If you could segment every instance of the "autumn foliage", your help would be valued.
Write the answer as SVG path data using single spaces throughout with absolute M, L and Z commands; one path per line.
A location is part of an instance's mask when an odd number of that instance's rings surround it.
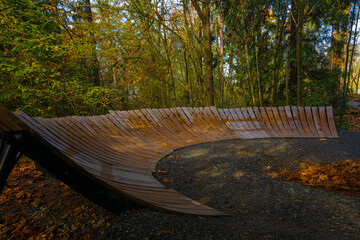
M 337 163 L 322 164 L 306 163 L 304 162 L 300 164 L 300 169 L 296 171 L 292 172 L 290 169 L 286 168 L 276 171 L 276 175 L 288 181 L 298 181 L 312 186 L 325 188 L 329 190 L 333 190 L 340 191 L 346 193 L 360 195 L 360 158 L 356 160 L 351 160 L 341 161 Z
M 298 171 L 287 168 L 283 168 L 275 171 L 275 176 L 279 177 L 287 181 L 297 181 L 311 186 L 324 188 L 330 190 L 339 191 L 346 194 L 356 195 L 360 195 L 360 158 L 356 160 L 351 160 L 341 161 L 337 163 L 320 164 L 314 163 L 305 163 L 307 162 L 300 163 Z M 352 131 L 359 132 L 360 134 L 360 112 L 353 110 L 349 110 L 345 118 L 347 119 Z M 360 99 L 352 99 L 357 101 Z
M 15 167 L 8 178 L 6 187 L 0 196 L 0 239 L 91 239 L 94 232 L 98 230 L 99 226 L 106 226 L 108 221 L 118 217 L 105 211 L 99 211 L 98 207 L 75 192 L 66 185 L 47 176 L 36 168 L 34 162 L 24 157 Z M 105 215 L 99 215 L 100 212 Z

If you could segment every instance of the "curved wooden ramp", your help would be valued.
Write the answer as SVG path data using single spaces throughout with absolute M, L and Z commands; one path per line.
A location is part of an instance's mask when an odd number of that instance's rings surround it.
M 33 118 L 20 111 L 13 114 L 21 121 L 15 125 L 11 125 L 14 121 L 13 116 L 0 117 L 0 132 L 24 130 L 34 132 L 53 147 L 58 155 L 67 161 L 74 163 L 88 174 L 120 193 L 142 204 L 155 208 L 181 213 L 201 215 L 224 215 L 226 214 L 196 202 L 171 189 L 167 189 L 153 177 L 152 172 L 154 172 L 158 161 L 176 149 L 201 143 L 241 138 L 246 139 L 278 137 L 321 137 L 334 138 L 338 137 L 335 126 L 331 107 L 291 107 L 219 109 L 213 107 L 197 108 L 181 107 L 166 109 L 146 109 L 126 111 L 111 111 L 107 115 L 85 117 L 73 116 L 62 118 Z

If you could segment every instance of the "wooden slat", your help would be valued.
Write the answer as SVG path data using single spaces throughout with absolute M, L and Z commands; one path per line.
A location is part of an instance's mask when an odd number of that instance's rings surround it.
M 203 139 L 203 141 L 210 141 L 210 139 L 207 135 L 203 133 L 199 127 L 197 125 L 194 120 L 188 112 L 186 108 L 183 108 L 177 107 L 175 108 L 177 112 L 181 117 L 187 128 L 196 136 L 200 139 Z
M 218 109 L 220 115 L 225 122 L 229 129 L 234 132 L 237 136 L 243 139 L 247 138 L 246 137 L 246 135 L 241 131 L 236 131 L 240 128 L 239 126 L 236 122 L 232 121 L 234 120 L 232 115 L 231 114 L 228 109 Z
M 180 126 L 187 132 L 190 137 L 192 144 L 196 144 L 207 140 L 208 139 L 203 136 L 198 134 L 194 131 L 190 125 L 190 123 L 186 117 L 181 109 L 182 108 L 172 108 L 168 110 L 171 112 L 175 122 L 176 120 Z M 169 113 L 168 113 L 169 115 L 171 114 Z
M 193 120 L 191 122 L 195 127 L 195 128 L 199 130 L 202 134 L 212 141 L 218 141 L 219 139 L 209 134 L 208 135 L 209 130 L 208 127 L 203 125 L 203 121 L 197 117 L 197 115 L 194 110 L 193 108 L 182 108 L 182 109 L 186 114 L 186 116 L 190 117 L 188 118 Z
M 331 106 L 326 106 L 326 110 L 328 122 L 331 133 L 331 137 L 334 138 L 338 138 L 337 130 L 336 129 L 334 120 L 333 115 L 333 111 Z
M 229 131 L 229 130 L 222 120 L 221 119 L 215 107 L 205 107 L 204 110 L 212 121 L 218 130 L 220 135 L 223 136 L 224 139 L 232 139 L 235 137 L 233 133 Z
M 305 132 L 308 137 L 313 137 L 313 135 L 308 125 L 305 114 L 304 107 L 302 106 L 298 106 L 298 111 L 300 118 L 300 122 Z
M 288 117 L 288 121 L 290 121 L 290 124 L 292 119 L 295 125 L 300 134 L 299 136 L 302 137 L 307 137 L 307 135 L 301 124 L 298 111 L 296 107 L 297 106 L 292 106 L 290 112 L 290 107 L 287 106 L 285 107 L 286 115 Z
M 281 133 L 279 133 L 279 129 L 275 129 L 274 130 L 273 125 L 272 123 L 268 117 L 267 113 L 264 107 L 261 107 L 259 108 L 263 121 L 267 127 L 267 129 L 271 132 L 273 137 L 280 137 L 281 135 Z
M 321 127 L 323 131 L 323 138 L 324 136 L 327 137 L 332 137 L 332 135 L 328 125 L 328 122 L 326 116 L 326 112 L 324 107 L 319 107 L 320 121 Z
M 306 119 L 306 121 L 309 127 L 312 134 L 312 136 L 317 137 L 319 137 L 320 136 L 317 130 L 313 119 L 312 112 L 310 107 L 305 107 Z
M 234 109 L 236 114 L 237 114 L 239 120 L 242 124 L 246 130 L 246 134 L 247 132 L 250 136 L 250 138 L 259 138 L 259 136 L 257 132 L 257 129 L 252 127 L 249 123 L 248 123 L 250 119 L 245 119 L 245 118 L 240 108 L 235 108 L 237 109 Z
M 280 115 L 281 120 L 285 128 L 286 132 L 289 137 L 294 137 L 298 136 L 298 132 L 294 124 L 293 127 L 292 127 L 288 120 L 286 116 L 286 114 L 283 107 L 278 107 L 278 111 Z
M 279 128 L 282 133 L 282 136 L 285 137 L 289 136 L 289 132 L 286 129 L 279 115 L 279 113 L 277 107 L 272 107 L 271 110 L 272 114 L 274 117 L 274 119 Z M 270 108 L 266 108 L 269 109 L 270 112 Z
M 315 125 L 318 133 L 320 137 L 325 137 L 325 136 L 322 125 L 321 124 L 318 111 L 318 107 L 313 107 L 311 108 L 312 110 L 314 122 Z

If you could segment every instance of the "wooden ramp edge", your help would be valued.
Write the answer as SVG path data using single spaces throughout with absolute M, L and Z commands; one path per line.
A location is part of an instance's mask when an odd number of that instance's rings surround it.
M 201 204 L 171 189 L 167 189 L 153 177 L 152 173 L 156 170 L 156 165 L 159 160 L 179 148 L 201 143 L 234 139 L 250 139 L 280 137 L 313 138 L 338 138 L 331 107 L 255 107 L 227 109 L 218 109 L 214 107 L 182 107 L 159 109 L 145 109 L 125 111 L 110 111 L 109 114 L 97 116 L 71 116 L 60 118 L 38 118 L 30 117 L 20 110 L 12 114 L 7 113 L 0 116 L 0 133 L 23 130 L 33 132 L 56 150 L 56 154 L 80 168 L 90 176 L 110 187 L 115 191 L 140 203 L 147 206 L 172 212 L 200 215 L 225 215 L 227 214 Z M 0 113 L 5 112 L 5 108 L 0 108 Z

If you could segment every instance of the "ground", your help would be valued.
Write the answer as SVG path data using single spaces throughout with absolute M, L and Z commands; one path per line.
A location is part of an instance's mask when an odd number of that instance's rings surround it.
M 340 139 L 291 139 L 235 140 L 202 144 L 178 150 L 159 162 L 155 176 L 168 187 L 173 188 L 187 196 L 205 204 L 230 214 L 230 217 L 203 217 L 171 214 L 146 208 L 129 210 L 117 216 L 92 203 L 60 182 L 49 177 L 37 170 L 31 160 L 24 158 L 19 162 L 10 176 L 6 187 L 0 197 L 0 239 L 7 239 L 360 239 L 360 205 L 358 189 L 330 189 L 315 183 L 324 178 L 314 166 L 327 166 L 327 170 L 335 168 L 335 163 L 349 160 L 347 166 L 352 166 L 345 175 L 352 180 L 352 171 L 360 171 L 355 161 L 360 158 L 360 145 L 359 112 L 350 112 L 347 118 L 352 127 L 352 131 L 339 131 Z M 287 179 L 281 174 L 287 171 L 294 175 L 308 176 L 315 184 L 301 183 L 302 179 Z M 333 180 L 334 176 L 327 173 L 326 177 Z M 309 171 L 309 165 L 314 172 Z

